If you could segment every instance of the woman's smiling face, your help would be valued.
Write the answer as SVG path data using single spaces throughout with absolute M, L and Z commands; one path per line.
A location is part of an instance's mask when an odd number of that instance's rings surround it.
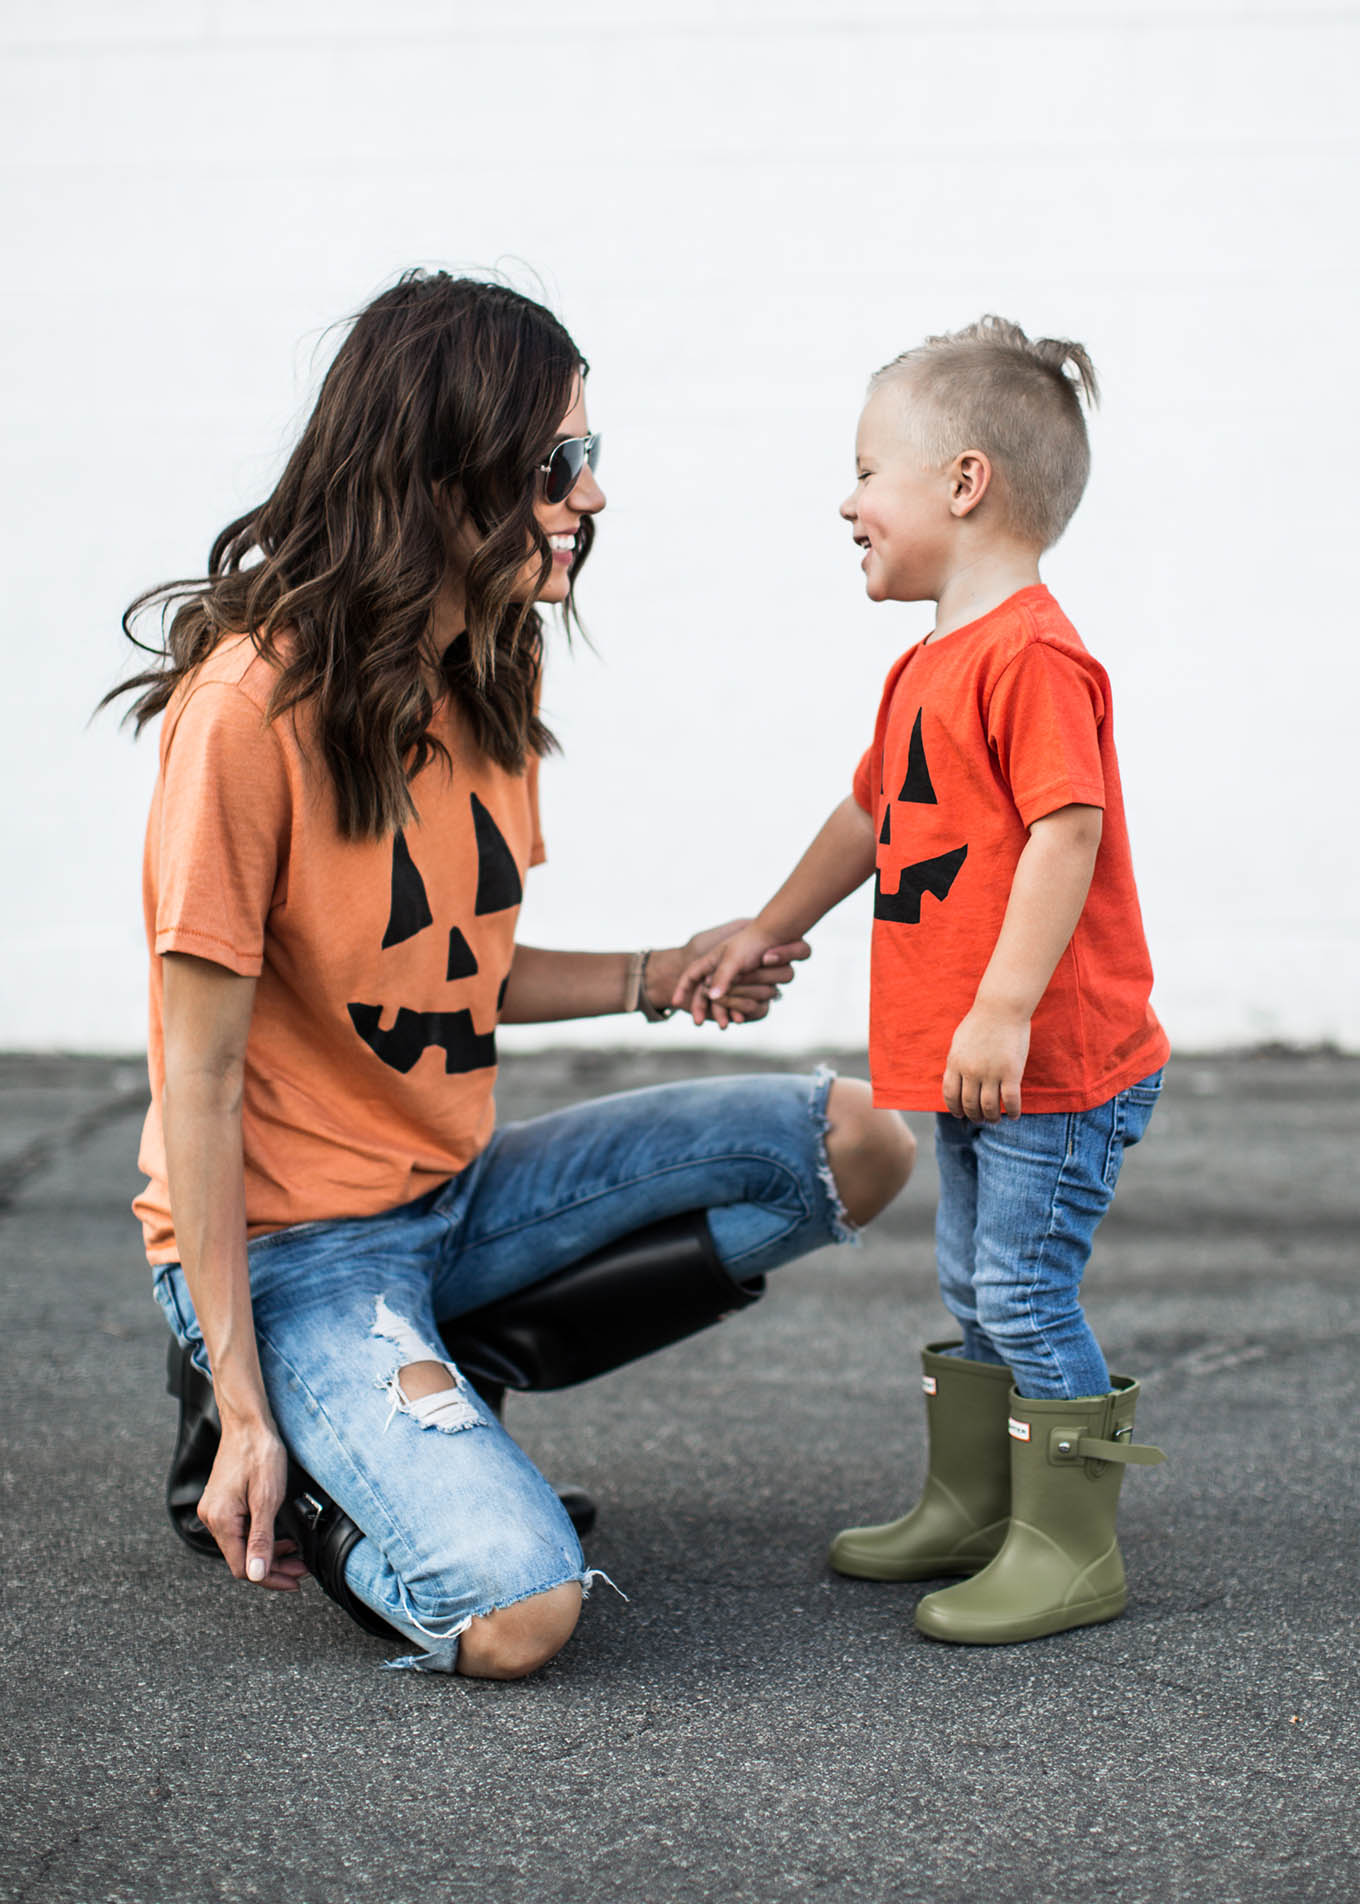
M 538 582 L 540 566 L 537 556 L 529 558 L 517 581 L 515 599 L 531 598 L 546 603 L 565 603 L 569 593 L 572 568 L 577 557 L 578 533 L 583 518 L 600 512 L 607 500 L 588 464 L 583 464 L 578 478 L 566 497 L 554 504 L 540 498 L 534 503 L 534 514 L 540 528 L 549 541 L 553 556 L 551 572 L 541 589 Z M 570 404 L 558 427 L 554 442 L 589 435 L 583 378 L 578 374 L 574 380 Z

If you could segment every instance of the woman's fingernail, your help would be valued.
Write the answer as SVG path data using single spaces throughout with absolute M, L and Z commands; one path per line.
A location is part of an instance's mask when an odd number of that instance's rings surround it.
M 265 1576 L 266 1569 L 264 1559 L 256 1555 L 248 1561 L 247 1571 L 248 1577 L 252 1582 L 260 1582 Z

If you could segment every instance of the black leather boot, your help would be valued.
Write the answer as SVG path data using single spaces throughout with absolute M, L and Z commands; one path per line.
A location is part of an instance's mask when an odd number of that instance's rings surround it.
M 196 1554 L 221 1558 L 216 1541 L 198 1517 L 197 1506 L 209 1478 L 220 1440 L 220 1421 L 211 1381 L 192 1364 L 191 1353 L 172 1335 L 167 1346 L 167 1391 L 179 1401 L 179 1424 L 166 1484 L 166 1506 L 174 1530 Z
M 345 1579 L 345 1564 L 354 1545 L 364 1537 L 361 1529 L 290 1457 L 288 1477 L 288 1493 L 276 1519 L 276 1531 L 294 1543 L 301 1558 L 322 1590 L 368 1633 L 387 1639 L 396 1636 L 409 1644 L 408 1635 L 400 1634 L 352 1592 Z
M 597 1377 L 689 1336 L 756 1301 L 765 1288 L 763 1276 L 737 1282 L 729 1273 L 715 1250 L 704 1211 L 693 1211 L 659 1221 L 627 1235 L 541 1281 L 441 1325 L 441 1335 L 451 1358 L 499 1420 L 506 1391 L 557 1390 Z M 562 1486 L 556 1491 L 579 1534 L 594 1527 L 597 1509 L 592 1497 L 580 1488 Z
M 167 1389 L 180 1403 L 179 1427 L 166 1487 L 167 1510 L 176 1533 L 198 1554 L 222 1560 L 220 1548 L 198 1516 L 197 1505 L 210 1474 L 220 1440 L 220 1420 L 211 1381 L 192 1363 L 191 1352 L 172 1336 L 167 1357 Z M 390 1640 L 395 1630 L 352 1593 L 344 1579 L 345 1561 L 363 1532 L 290 1456 L 288 1467 L 287 1494 L 276 1519 L 276 1534 L 291 1541 L 321 1590 L 367 1631 Z
M 704 1211 L 664 1219 L 632 1233 L 532 1285 L 445 1323 L 440 1330 L 451 1357 L 492 1407 L 489 1390 L 551 1390 L 571 1386 L 613 1370 L 696 1333 L 756 1301 L 764 1290 L 764 1277 L 734 1280 L 714 1248 Z

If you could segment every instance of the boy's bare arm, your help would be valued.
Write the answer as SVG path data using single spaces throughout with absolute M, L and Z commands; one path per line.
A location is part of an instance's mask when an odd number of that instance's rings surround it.
M 723 997 L 740 973 L 760 967 L 774 950 L 803 939 L 815 923 L 872 875 L 876 857 L 874 820 L 849 796 L 831 814 L 786 881 L 753 921 L 723 944 L 691 962 L 682 973 L 671 1002 L 689 1008 L 698 1023 L 711 1007 L 720 1024 L 726 1022 L 721 1008 L 709 1004 Z
M 952 1113 L 978 1124 L 1021 1115 L 1021 1080 L 1028 1052 L 1031 1018 L 1074 931 L 1087 895 L 1101 838 L 1103 815 L 1098 807 L 1071 804 L 1035 822 L 1017 865 L 1001 930 L 970 1011 L 954 1032 L 943 1078 L 944 1101 Z

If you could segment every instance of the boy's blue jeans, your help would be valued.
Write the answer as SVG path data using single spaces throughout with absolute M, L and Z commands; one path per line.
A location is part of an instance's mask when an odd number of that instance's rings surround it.
M 1107 1364 L 1080 1306 L 1080 1284 L 1097 1228 L 1111 1202 L 1126 1149 L 1143 1136 L 1162 1087 L 1161 1070 L 1094 1109 L 1069 1113 L 1029 1113 L 992 1125 L 975 1126 L 946 1115 L 937 1116 L 936 1147 L 940 1184 L 936 1231 L 938 1269 L 943 1300 L 962 1328 L 964 1358 L 1010 1366 L 1018 1393 L 1026 1397 L 1067 1399 L 1105 1394 L 1111 1386 Z
M 818 1247 L 851 1238 L 829 1167 L 825 1140 L 830 1075 L 739 1077 L 622 1093 L 496 1130 L 486 1149 L 461 1174 L 417 1200 L 377 1216 L 300 1224 L 259 1238 L 248 1249 L 254 1319 L 268 1401 L 287 1447 L 365 1533 L 346 1563 L 352 1591 L 421 1650 L 405 1663 L 445 1672 L 456 1668 L 459 1636 L 472 1618 L 567 1582 L 590 1583 L 577 1537 L 554 1491 L 459 1374 L 434 1418 L 403 1394 L 400 1373 L 411 1362 L 446 1359 L 438 1324 L 522 1288 L 659 1218 L 704 1208 L 717 1252 L 740 1280 L 751 1278 Z M 181 1266 L 159 1268 L 154 1291 L 175 1334 L 207 1372 L 204 1343 Z

